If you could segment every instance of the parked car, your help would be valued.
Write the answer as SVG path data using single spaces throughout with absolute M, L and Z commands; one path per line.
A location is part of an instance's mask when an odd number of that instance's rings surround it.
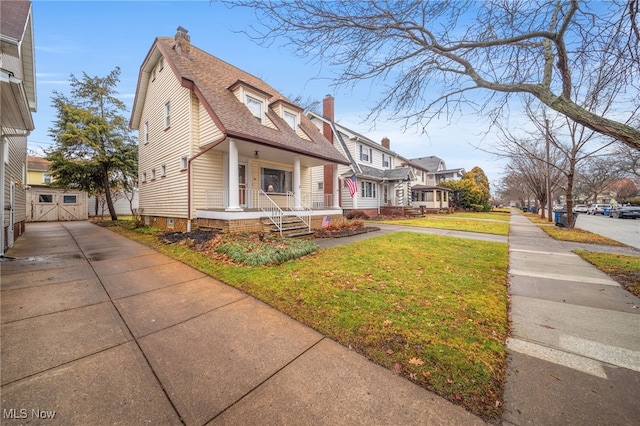
M 630 218 L 635 219 L 640 217 L 640 206 L 628 205 L 617 205 L 612 208 L 610 213 L 610 217 L 623 219 L 624 218 Z
M 587 214 L 591 214 L 593 215 L 600 214 L 604 215 L 605 213 L 605 209 L 610 210 L 612 205 L 608 204 L 592 204 L 588 209 Z
M 577 204 L 579 205 L 575 205 L 572 210 L 575 213 L 587 213 L 588 211 L 588 206 L 583 204 Z

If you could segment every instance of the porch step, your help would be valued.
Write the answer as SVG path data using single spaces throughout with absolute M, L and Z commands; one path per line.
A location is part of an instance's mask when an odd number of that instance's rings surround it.
M 310 235 L 314 233 L 313 231 L 309 231 L 309 227 L 299 218 L 294 216 L 284 216 L 282 222 L 282 237 L 292 238 Z M 263 223 L 269 227 L 270 232 L 279 233 L 278 228 L 267 218 L 263 218 Z
M 424 215 L 420 209 L 418 208 L 409 207 L 405 207 L 404 210 L 404 216 L 407 217 L 423 217 Z

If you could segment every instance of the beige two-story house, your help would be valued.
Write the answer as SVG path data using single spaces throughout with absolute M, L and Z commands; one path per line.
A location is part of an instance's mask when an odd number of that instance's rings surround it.
M 319 227 L 324 217 L 342 215 L 342 209 L 336 205 L 313 204 L 311 170 L 315 166 L 333 166 L 349 163 L 305 116 L 302 109 L 260 79 L 192 45 L 187 30 L 179 27 L 175 37 L 160 37 L 156 39 L 141 66 L 130 126 L 139 131 L 139 205 L 142 217 L 148 224 L 183 231 L 206 226 L 228 231 L 262 231 L 275 228 L 280 231 L 288 227 L 287 223 L 297 223 L 294 227 L 310 229 Z
M 36 110 L 35 54 L 33 32 L 33 22 L 31 1 L 0 1 L 0 89 L 1 93 L 0 122 L 0 203 L 2 210 L 2 231 L 0 235 L 0 259 L 4 258 L 5 249 L 12 246 L 15 239 L 25 231 L 26 213 L 26 170 L 27 136 L 35 128 L 32 115 Z

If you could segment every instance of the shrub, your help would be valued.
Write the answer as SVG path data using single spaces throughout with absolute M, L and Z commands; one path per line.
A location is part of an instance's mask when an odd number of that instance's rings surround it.
M 339 217 L 337 218 L 332 218 L 326 230 L 331 231 L 336 231 L 344 229 L 348 229 L 359 228 L 364 226 L 364 219 L 350 219 L 346 217 Z
M 294 239 L 277 239 L 279 240 L 263 241 L 259 242 L 244 240 L 240 240 L 227 242 L 220 245 L 215 249 L 216 252 L 225 255 L 235 262 L 250 266 L 261 266 L 271 264 L 277 264 L 312 253 L 318 249 L 317 245 L 310 241 Z
M 364 220 L 370 218 L 367 214 L 362 211 L 358 210 L 352 210 L 348 212 L 347 212 L 345 216 L 348 219 L 362 219 Z

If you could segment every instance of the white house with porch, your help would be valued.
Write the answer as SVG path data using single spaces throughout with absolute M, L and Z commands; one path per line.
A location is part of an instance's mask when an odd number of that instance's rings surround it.
M 161 37 L 156 39 L 141 66 L 130 126 L 139 131 L 139 208 L 145 221 L 156 226 L 183 231 L 198 227 L 218 228 L 227 231 L 262 231 L 275 229 L 282 232 L 286 227 L 310 230 L 320 226 L 323 217 L 343 215 L 339 205 L 337 174 L 334 193 L 314 198 L 312 183 L 312 168 L 320 167 L 336 168 L 350 163 L 318 130 L 304 114 L 302 109 L 260 79 L 191 45 L 187 30 L 179 27 L 175 37 Z

